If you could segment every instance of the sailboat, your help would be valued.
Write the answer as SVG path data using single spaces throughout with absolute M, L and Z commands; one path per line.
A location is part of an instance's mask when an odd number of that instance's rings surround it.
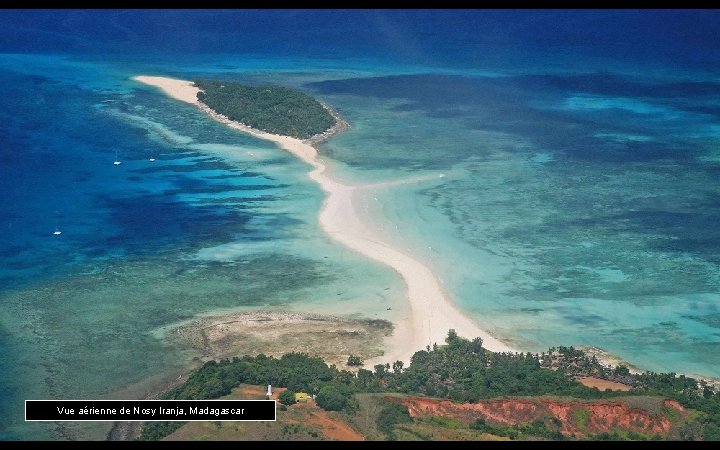
M 150 156 L 149 160 L 150 162 L 154 162 L 156 160 L 153 154 L 153 152 L 149 152 L 151 153 Z
M 117 166 L 118 166 L 122 163 L 121 162 L 118 158 L 118 153 L 116 149 L 116 156 L 115 160 L 113 164 Z
M 54 230 L 53 235 L 58 236 L 62 234 L 62 233 L 59 229 L 57 225 L 57 221 L 56 222 L 55 232 Z

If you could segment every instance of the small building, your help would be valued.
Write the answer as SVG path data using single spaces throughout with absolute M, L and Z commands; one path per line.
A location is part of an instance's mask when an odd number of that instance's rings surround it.
M 295 394 L 295 401 L 298 402 L 307 402 L 310 397 L 307 393 L 303 392 L 299 392 Z

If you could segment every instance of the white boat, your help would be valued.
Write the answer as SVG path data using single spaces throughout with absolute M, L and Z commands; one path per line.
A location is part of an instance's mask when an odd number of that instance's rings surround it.
M 121 162 L 118 158 L 118 153 L 116 149 L 116 156 L 115 160 L 113 164 L 117 166 L 118 166 L 122 163 Z
M 149 160 L 150 162 L 154 162 L 156 159 L 154 157 L 150 157 Z
M 57 236 L 62 234 L 63 233 L 59 230 L 58 221 L 59 220 L 56 220 L 55 229 L 54 227 L 55 231 L 54 230 L 53 235 Z M 57 210 L 56 213 L 57 215 Z

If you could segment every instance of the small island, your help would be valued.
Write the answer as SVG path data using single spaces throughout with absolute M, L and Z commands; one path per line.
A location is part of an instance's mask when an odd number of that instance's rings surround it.
M 197 99 L 216 112 L 231 120 L 268 133 L 303 139 L 308 139 L 326 132 L 336 126 L 341 119 L 325 105 L 307 94 L 284 87 L 268 85 L 262 86 L 249 86 L 234 82 L 211 80 L 201 80 L 194 83 L 200 90 L 197 94 Z

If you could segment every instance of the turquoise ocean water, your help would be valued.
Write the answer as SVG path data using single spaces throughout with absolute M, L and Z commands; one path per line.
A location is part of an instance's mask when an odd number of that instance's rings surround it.
M 369 183 L 443 174 L 443 178 L 373 189 L 362 205 L 372 223 L 401 248 L 427 263 L 437 274 L 450 298 L 483 328 L 517 348 L 537 352 L 555 345 L 595 345 L 644 369 L 720 376 L 720 187 L 720 50 L 716 42 L 720 19 L 716 11 L 459 11 L 0 11 L 0 80 L 6 91 L 0 99 L 0 230 L 0 439 L 102 439 L 110 424 L 26 424 L 22 419 L 24 398 L 99 398 L 137 395 L 162 379 L 175 377 L 192 364 L 192 355 L 157 338 L 157 330 L 169 324 L 216 311 L 267 307 L 384 318 L 387 307 L 403 301 L 402 281 L 391 270 L 350 252 L 321 233 L 316 220 L 324 195 L 305 175 L 307 167 L 271 144 L 230 130 L 194 109 L 129 80 L 139 73 L 191 79 L 211 77 L 254 83 L 270 82 L 300 89 L 333 104 L 351 124 L 351 129 L 320 146 L 335 174 L 352 182 Z

